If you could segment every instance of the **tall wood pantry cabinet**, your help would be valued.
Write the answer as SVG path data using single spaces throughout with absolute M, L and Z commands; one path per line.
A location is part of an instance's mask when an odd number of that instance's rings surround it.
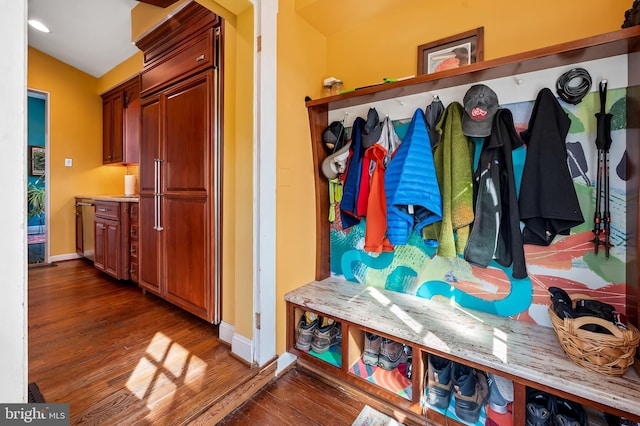
M 139 237 L 138 268 L 139 286 L 210 322 L 220 322 L 220 230 L 221 146 L 219 122 L 221 99 L 220 68 L 222 27 L 220 18 L 195 2 L 191 2 L 165 22 L 135 43 L 144 53 L 144 68 L 141 74 L 141 139 L 139 173 Z

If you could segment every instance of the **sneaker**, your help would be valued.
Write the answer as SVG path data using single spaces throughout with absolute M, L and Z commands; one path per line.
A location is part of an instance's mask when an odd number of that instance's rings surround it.
M 529 388 L 527 390 L 526 403 L 526 426 L 551 426 L 552 422 L 554 406 L 554 397 L 544 392 Z
M 500 376 L 496 376 L 490 373 L 487 373 L 489 392 L 489 402 L 490 408 L 499 414 L 503 414 L 507 413 L 509 403 L 513 402 L 514 397 L 513 382 Z
M 315 352 L 320 354 L 325 352 L 332 347 L 341 344 L 342 340 L 342 334 L 340 322 L 332 322 L 331 324 L 318 326 L 315 330 L 311 342 L 311 349 Z
M 398 367 L 401 362 L 406 361 L 406 356 L 403 344 L 383 337 L 380 346 L 380 351 L 378 363 L 379 366 L 386 370 L 392 370 Z
M 365 332 L 364 346 L 364 350 L 362 356 L 364 363 L 368 365 L 377 366 L 379 361 L 379 356 L 382 338 L 379 336 L 369 332 Z
M 577 403 L 559 398 L 554 398 L 555 402 L 553 412 L 554 424 L 560 426 L 587 426 L 586 414 L 582 406 Z
M 298 327 L 295 347 L 300 350 L 307 352 L 310 350 L 313 337 L 314 333 L 318 326 L 320 319 L 320 317 L 314 314 L 307 312 L 301 318 L 299 322 Z M 314 316 L 316 318 L 309 319 Z
M 404 349 L 406 359 L 407 359 L 406 363 L 405 372 L 405 377 L 410 380 L 412 379 L 412 349 L 410 346 L 404 345 L 403 349 Z
M 461 420 L 472 423 L 477 422 L 479 418 L 481 409 L 487 400 L 489 392 L 487 378 L 485 373 L 471 368 L 465 365 L 454 363 L 453 370 L 453 384 L 455 404 L 455 413 Z
M 428 396 L 427 401 L 429 405 L 445 409 L 449 406 L 452 388 L 453 388 L 452 375 L 452 362 L 444 358 L 433 355 L 429 355 L 428 360 L 427 380 L 428 390 Z

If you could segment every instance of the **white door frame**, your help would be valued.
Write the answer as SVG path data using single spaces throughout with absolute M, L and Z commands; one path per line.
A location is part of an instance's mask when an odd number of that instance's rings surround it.
M 44 99 L 45 103 L 45 157 L 45 246 L 44 244 L 45 250 L 43 263 L 48 264 L 50 257 L 50 175 L 50 121 L 50 92 L 27 88 L 27 97 L 31 96 Z M 28 136 L 28 127 L 27 129 L 27 138 Z M 27 169 L 27 175 L 29 172 Z
M 254 315 L 259 314 L 260 324 L 254 321 L 253 337 L 254 345 L 253 361 L 262 366 L 274 358 L 276 351 L 276 169 L 277 67 L 277 22 L 278 0 L 251 0 L 254 6 L 254 135 L 253 157 L 254 175 L 253 190 L 254 194 L 253 223 L 254 270 L 253 275 Z

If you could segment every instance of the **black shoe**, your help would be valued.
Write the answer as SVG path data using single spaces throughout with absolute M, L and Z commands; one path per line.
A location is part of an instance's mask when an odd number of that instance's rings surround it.
M 559 398 L 555 398 L 554 418 L 555 425 L 562 426 L 587 426 L 586 414 L 582 406 L 577 403 Z
M 526 406 L 526 426 L 551 426 L 553 421 L 554 403 L 554 397 L 548 393 L 529 388 L 527 389 Z

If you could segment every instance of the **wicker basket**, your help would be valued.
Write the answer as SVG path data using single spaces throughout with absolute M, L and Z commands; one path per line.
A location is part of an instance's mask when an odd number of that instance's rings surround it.
M 569 318 L 560 319 L 550 305 L 549 315 L 561 346 L 569 359 L 579 366 L 586 368 L 599 373 L 611 376 L 622 376 L 633 363 L 636 349 L 640 341 L 640 332 L 632 325 L 628 323 L 628 330 L 620 329 L 610 322 L 597 317 L 587 316 L 573 319 Z M 579 328 L 587 324 L 597 324 L 609 330 L 611 334 L 593 332 Z

